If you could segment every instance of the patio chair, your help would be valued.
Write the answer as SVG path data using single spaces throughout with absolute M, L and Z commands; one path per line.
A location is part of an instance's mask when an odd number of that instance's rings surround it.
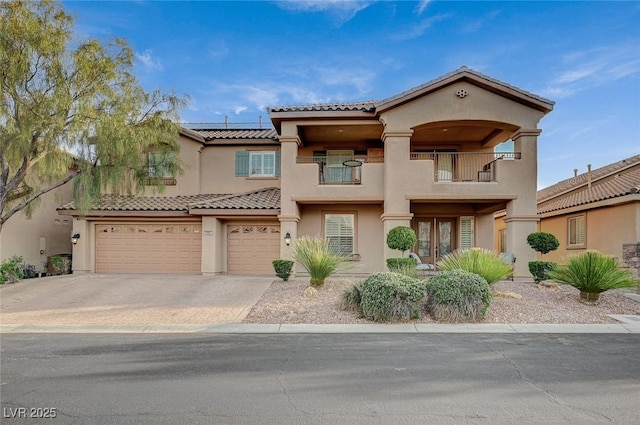
M 412 258 L 417 262 L 416 270 L 422 274 L 423 278 L 425 274 L 429 272 L 435 272 L 436 268 L 434 264 L 427 263 L 423 263 L 420 258 L 417 254 L 412 252 L 408 255 Z

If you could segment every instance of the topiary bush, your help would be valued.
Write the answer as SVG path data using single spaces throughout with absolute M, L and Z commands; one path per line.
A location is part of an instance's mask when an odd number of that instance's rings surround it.
M 423 281 L 402 274 L 390 272 L 379 272 L 371 275 L 362 283 L 361 292 L 361 305 L 363 317 L 369 320 L 380 322 L 393 320 L 416 319 L 420 317 L 422 301 L 425 295 L 425 285 Z
M 279 259 L 277 259 L 272 261 L 276 276 L 280 278 L 284 281 L 288 281 L 295 261 Z
M 485 279 L 476 274 L 457 269 L 448 271 L 442 271 L 431 277 L 427 285 L 427 297 L 426 308 L 433 319 L 441 322 L 456 323 L 479 322 L 485 317 L 492 300 L 491 288 Z
M 470 249 L 464 249 L 455 251 L 444 256 L 437 264 L 439 270 L 448 271 L 458 269 L 477 274 L 485 279 L 490 286 L 498 281 L 512 275 L 512 265 L 508 264 L 493 251 L 482 248 L 472 248 Z
M 544 255 L 549 252 L 556 250 L 559 246 L 559 242 L 557 238 L 552 234 L 544 232 L 535 232 L 528 235 L 527 242 L 531 248 L 540 253 Z
M 536 284 L 548 279 L 548 273 L 556 269 L 558 264 L 554 262 L 540 261 L 533 261 L 528 263 L 529 271 L 533 276 Z
M 412 248 L 417 242 L 417 237 L 415 232 L 412 228 L 405 226 L 399 226 L 390 230 L 387 236 L 386 242 L 389 248 L 394 249 L 401 250 L 404 257 L 404 252 Z
M 418 274 L 416 269 L 417 265 L 417 261 L 413 258 L 410 257 L 406 258 L 389 258 L 386 260 L 389 271 L 406 275 L 412 277 L 417 278 Z
M 13 283 L 17 282 L 24 277 L 23 257 L 15 255 L 2 262 L 0 266 L 0 285 L 7 283 Z

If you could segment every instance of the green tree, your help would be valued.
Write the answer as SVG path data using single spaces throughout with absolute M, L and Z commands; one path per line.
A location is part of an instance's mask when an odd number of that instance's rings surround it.
M 389 248 L 394 249 L 401 250 L 404 257 L 404 252 L 410 249 L 417 243 L 417 239 L 415 231 L 411 228 L 406 226 L 397 226 L 389 231 L 386 241 Z
M 543 255 L 549 252 L 556 250 L 559 246 L 559 242 L 557 238 L 552 234 L 544 232 L 535 232 L 528 235 L 527 240 L 530 247 Z
M 0 228 L 13 215 L 22 209 L 29 215 L 42 195 L 73 180 L 74 199 L 79 209 L 87 211 L 105 187 L 115 193 L 137 193 L 148 174 L 147 153 L 152 152 L 167 152 L 164 168 L 174 175 L 181 169 L 174 153 L 178 151 L 178 111 L 186 102 L 174 94 L 164 94 L 158 91 L 145 92 L 132 73 L 134 53 L 123 40 L 117 39 L 103 44 L 93 39 L 78 41 L 72 40 L 72 19 L 59 4 L 46 0 L 37 2 L 13 0 L 0 3 Z

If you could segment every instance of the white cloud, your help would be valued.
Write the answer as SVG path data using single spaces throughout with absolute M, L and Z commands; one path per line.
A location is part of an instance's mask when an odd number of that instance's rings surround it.
M 147 70 L 156 71 L 162 71 L 163 67 L 161 63 L 157 60 L 153 58 L 151 50 L 146 50 L 141 53 L 135 53 L 136 58 Z
M 372 84 L 376 77 L 376 75 L 373 71 L 366 69 L 325 68 L 316 68 L 319 75 L 319 80 L 323 83 L 330 86 L 346 85 L 355 87 L 359 93 L 363 94 L 368 92 L 372 89 Z
M 327 13 L 335 19 L 337 25 L 341 25 L 349 21 L 359 12 L 365 9 L 378 0 L 281 0 L 275 2 L 280 8 L 291 11 L 300 12 L 322 12 Z
M 424 34 L 424 32 L 435 24 L 439 22 L 447 19 L 453 15 L 449 14 L 440 14 L 424 19 L 404 33 L 399 33 L 391 38 L 398 41 L 403 41 L 413 39 L 419 37 Z
M 248 107 L 244 106 L 238 106 L 234 108 L 234 113 L 237 115 L 242 113 L 243 112 L 248 110 Z
M 431 2 L 433 0 L 420 0 L 419 4 L 416 6 L 415 11 L 418 15 L 422 14 L 427 7 Z
M 640 51 L 633 45 L 624 44 L 616 46 L 597 47 L 584 51 L 568 52 L 562 59 L 562 68 L 556 74 L 544 92 L 555 97 L 568 97 L 579 91 L 583 90 L 626 78 L 630 76 L 640 74 Z
M 473 33 L 478 31 L 489 23 L 502 12 L 498 10 L 487 14 L 484 16 L 467 23 L 467 24 L 462 27 L 462 33 Z

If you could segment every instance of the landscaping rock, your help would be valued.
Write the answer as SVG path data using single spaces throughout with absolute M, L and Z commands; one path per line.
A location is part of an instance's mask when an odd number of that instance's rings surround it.
M 523 296 L 519 294 L 514 292 L 507 292 L 495 291 L 491 294 L 495 297 L 512 298 L 517 299 L 521 299 L 522 297 Z
M 543 281 L 538 284 L 538 288 L 541 289 L 545 289 L 558 290 L 559 288 L 559 284 L 555 282 L 549 281 Z
M 317 289 L 310 286 L 309 286 L 304 290 L 303 295 L 304 297 L 308 298 L 312 298 L 316 296 L 318 292 L 318 290 Z

